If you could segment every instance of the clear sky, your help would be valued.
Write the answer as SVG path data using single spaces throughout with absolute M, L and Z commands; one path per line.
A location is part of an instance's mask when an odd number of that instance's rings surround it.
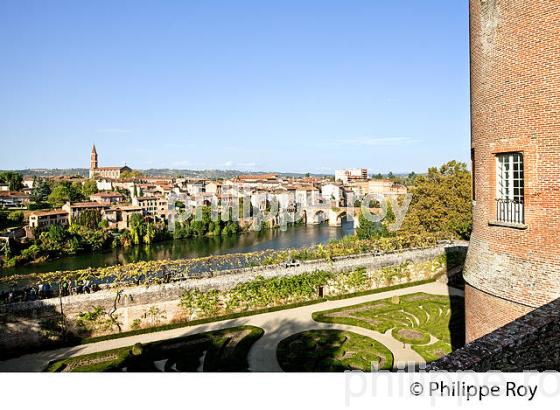
M 0 5 L 0 169 L 88 167 L 91 145 L 95 141 L 102 166 L 125 164 L 138 169 L 162 167 L 200 169 L 208 168 L 329 173 L 341 167 L 368 167 L 371 172 L 417 172 L 453 159 L 467 161 L 469 154 L 468 0 L 341 0 L 105 1 L 53 1 L 1 0 Z

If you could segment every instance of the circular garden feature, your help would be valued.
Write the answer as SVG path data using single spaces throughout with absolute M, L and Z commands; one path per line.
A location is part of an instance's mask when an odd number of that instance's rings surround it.
M 391 335 L 397 340 L 404 343 L 413 345 L 416 344 L 426 344 L 430 342 L 430 335 L 421 329 L 415 328 L 396 327 L 392 330 Z
M 387 347 L 375 340 L 352 332 L 335 330 L 312 330 L 293 335 L 283 340 L 279 344 L 277 351 L 278 362 L 283 370 L 289 372 L 339 372 L 349 370 L 373 371 L 373 369 L 386 370 L 391 369 L 393 365 L 393 355 Z
M 335 323 L 361 327 L 382 333 L 390 332 L 394 339 L 408 345 L 428 362 L 436 360 L 456 349 L 464 345 L 464 299 L 459 296 L 435 295 L 420 292 L 367 302 L 351 306 L 313 313 L 313 319 L 319 322 Z

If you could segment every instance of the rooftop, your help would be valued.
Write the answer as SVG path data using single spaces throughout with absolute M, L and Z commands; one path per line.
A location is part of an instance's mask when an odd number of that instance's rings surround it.
M 35 211 L 30 214 L 30 216 L 34 216 L 38 217 L 56 215 L 68 215 L 68 212 L 63 210 L 57 209 L 59 210 L 39 211 Z
M 100 197 L 104 198 L 117 197 L 123 197 L 123 195 L 121 193 L 117 192 L 100 192 L 90 195 L 90 197 Z
M 78 202 L 76 203 L 71 203 L 69 204 L 71 208 L 98 208 L 107 207 L 107 204 L 105 204 L 97 202 Z

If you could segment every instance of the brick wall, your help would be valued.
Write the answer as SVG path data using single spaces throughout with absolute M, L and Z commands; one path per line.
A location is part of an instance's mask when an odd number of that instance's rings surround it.
M 474 179 L 473 232 L 464 273 L 465 279 L 473 287 L 500 298 L 536 308 L 560 297 L 560 163 L 560 25 L 560 8 L 557 0 L 470 0 L 471 54 L 471 92 L 472 138 Z M 525 227 L 498 226 L 488 223 L 496 219 L 496 153 L 521 152 L 524 158 L 525 194 Z M 482 303 L 500 305 L 500 302 L 477 296 L 471 291 L 472 301 L 466 300 L 467 309 L 467 332 L 476 335 L 500 326 L 504 320 L 499 309 L 494 316 Z M 513 308 L 512 317 L 519 313 Z
M 468 312 L 465 319 L 466 331 L 466 343 L 475 340 L 499 327 L 503 326 L 526 314 L 533 309 L 504 299 L 493 296 L 467 285 L 465 287 L 465 311 Z

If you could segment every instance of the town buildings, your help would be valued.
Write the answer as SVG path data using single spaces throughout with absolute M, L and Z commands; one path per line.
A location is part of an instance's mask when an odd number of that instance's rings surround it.
M 25 208 L 29 202 L 29 194 L 25 192 L 20 192 L 5 190 L 7 191 L 0 191 L 0 208 L 14 209 L 18 209 Z
M 63 211 L 67 212 L 68 216 L 69 222 L 72 223 L 79 220 L 80 216 L 86 211 L 96 211 L 100 213 L 105 210 L 110 208 L 110 204 L 106 203 L 96 202 L 76 202 L 78 203 L 66 202 L 62 207 Z
M 374 195 L 382 195 L 383 197 L 390 198 L 397 197 L 402 195 L 406 195 L 408 189 L 403 185 L 395 182 L 395 181 L 387 179 L 374 179 L 367 182 L 367 193 Z
M 167 195 L 162 195 L 158 196 L 134 197 L 132 199 L 132 205 L 142 209 L 144 215 L 149 217 L 156 221 L 165 221 L 168 213 L 168 204 Z
M 137 206 L 129 205 L 117 205 L 103 210 L 102 218 L 107 221 L 109 229 L 113 229 L 124 230 L 130 228 L 130 221 L 132 216 L 136 214 L 143 216 L 144 212 L 142 208 Z
M 357 168 L 355 169 L 349 169 L 335 170 L 335 181 L 340 181 L 345 184 L 350 182 L 361 181 L 368 181 L 368 170 L 364 168 Z
M 121 193 L 117 192 L 100 192 L 90 195 L 90 200 L 95 202 L 106 203 L 118 203 L 122 202 L 126 199 L 125 198 Z
M 147 221 L 167 224 L 178 206 L 194 215 L 196 206 L 218 206 L 218 211 L 226 215 L 228 209 L 236 209 L 235 215 L 239 215 L 241 219 L 254 217 L 254 212 L 283 212 L 285 219 L 292 223 L 298 222 L 297 214 L 301 217 L 304 223 L 313 224 L 328 220 L 328 211 L 340 212 L 340 208 L 359 206 L 356 201 L 368 194 L 374 193 L 389 196 L 406 193 L 406 187 L 389 180 L 369 180 L 366 169 L 343 170 L 342 174 L 338 173 L 347 182 L 339 181 L 333 182 L 332 178 L 307 177 L 295 178 L 282 177 L 276 174 L 264 174 L 242 175 L 228 179 L 213 180 L 196 178 L 145 177 L 138 174 L 123 177 L 122 172 L 131 170 L 127 167 L 99 167 L 97 151 L 93 145 L 90 163 L 90 176 L 96 183 L 97 192 L 90 195 L 87 202 L 66 202 L 60 209 L 35 211 L 26 213 L 28 231 L 43 231 L 53 225 L 67 226 L 78 221 L 85 211 L 97 212 L 108 228 L 121 230 L 130 228 L 131 216 L 139 214 Z M 29 187 L 20 192 L 0 191 L 0 207 L 15 209 L 25 209 L 29 201 Z M 85 184 L 87 179 L 72 177 L 52 177 L 52 181 L 76 184 Z M 341 224 L 337 217 L 332 217 L 334 223 Z M 36 179 L 27 179 L 31 187 Z M 245 220 L 244 227 L 251 223 Z
M 116 179 L 120 178 L 122 173 L 126 171 L 132 171 L 129 167 L 125 166 L 121 167 L 98 167 L 98 156 L 95 145 L 93 145 L 91 154 L 90 165 L 89 177 L 92 178 L 96 176 L 107 178 L 112 178 Z
M 42 231 L 46 230 L 53 225 L 57 225 L 63 227 L 67 227 L 69 224 L 68 212 L 64 210 L 51 210 L 49 211 L 36 211 L 32 212 L 29 216 L 29 226 L 37 231 Z

